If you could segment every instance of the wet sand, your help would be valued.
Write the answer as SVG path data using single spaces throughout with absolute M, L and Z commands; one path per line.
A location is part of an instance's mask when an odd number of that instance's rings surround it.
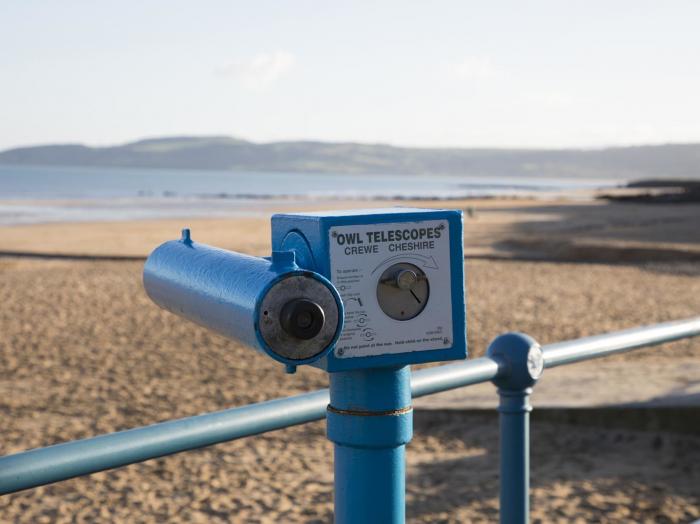
M 0 413 L 3 421 L 0 454 L 325 387 L 326 375 L 310 367 L 290 376 L 266 358 L 184 322 L 152 305 L 140 288 L 141 262 L 42 260 L 2 257 L 0 263 Z M 320 422 L 178 455 L 0 498 L 0 522 L 328 522 L 332 512 L 332 451 Z M 700 312 L 700 273 L 697 263 L 644 260 L 590 264 L 467 259 L 469 344 L 472 356 L 480 356 L 493 336 L 508 330 L 524 331 L 545 343 L 644 324 L 693 316 Z M 700 435 L 682 435 L 657 431 L 637 432 L 620 428 L 586 428 L 546 423 L 532 425 L 533 521 L 542 522 L 687 522 L 700 516 Z M 488 522 L 497 519 L 497 428 L 489 417 L 431 419 L 429 413 L 417 413 L 415 440 L 409 445 L 408 512 L 410 522 Z M 182 219 L 134 223 L 33 225 L 2 229 L 1 251 L 144 255 L 161 240 L 177 237 Z M 599 368 L 633 363 L 640 391 L 658 366 L 689 364 L 678 380 L 696 384 L 700 341 L 691 339 L 597 361 Z M 186 220 L 198 240 L 258 254 L 269 252 L 269 227 L 266 219 Z M 513 216 L 527 217 L 515 222 L 531 221 L 529 211 L 511 212 L 512 203 L 486 202 L 467 223 L 467 245 L 501 219 L 501 238 L 518 238 Z M 641 242 L 693 251 L 699 244 L 669 229 L 668 239 L 640 234 Z M 614 384 L 590 382 L 599 398 Z M 472 248 L 499 250 L 485 241 Z M 600 233 L 590 229 L 587 238 L 598 241 Z
M 94 255 L 146 256 L 154 246 L 163 241 L 178 237 L 181 227 L 190 227 L 196 239 L 232 249 L 247 249 L 263 255 L 269 246 L 269 216 L 275 212 L 290 212 L 316 209 L 374 208 L 387 206 L 444 207 L 462 209 L 465 213 L 465 255 L 473 257 L 608 263 L 700 262 L 700 204 L 656 204 L 624 203 L 612 204 L 597 200 L 483 199 L 459 201 L 338 201 L 311 203 L 293 202 L 274 204 L 263 202 L 256 208 L 231 208 L 230 212 L 245 214 L 234 219 L 187 217 L 187 208 L 183 207 L 183 218 L 102 222 L 73 222 L 0 226 L 0 252 Z

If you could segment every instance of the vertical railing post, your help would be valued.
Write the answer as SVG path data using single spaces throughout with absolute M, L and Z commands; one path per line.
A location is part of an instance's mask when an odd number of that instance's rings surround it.
M 509 333 L 498 337 L 489 346 L 488 355 L 499 363 L 499 374 L 492 382 L 498 387 L 499 399 L 500 451 L 500 523 L 505 524 L 525 524 L 529 522 L 529 414 L 532 409 L 529 400 L 532 388 L 542 374 L 544 362 L 541 348 L 536 341 L 526 335 L 518 333 Z
M 330 373 L 330 402 L 327 413 L 327 426 L 328 438 L 334 442 L 335 508 L 335 522 L 339 524 L 350 523 L 377 524 L 399 524 L 405 522 L 405 445 L 412 438 L 412 415 L 409 365 L 398 368 L 382 368 Z

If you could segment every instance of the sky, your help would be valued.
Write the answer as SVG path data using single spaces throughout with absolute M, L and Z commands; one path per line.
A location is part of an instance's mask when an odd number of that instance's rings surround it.
M 122 0 L 118 2 L 10 0 L 0 3 L 0 149 L 42 143 L 118 144 L 140 138 L 170 135 L 228 135 L 260 142 L 298 139 L 369 142 L 411 146 L 561 148 L 700 141 L 700 2 L 690 1 L 439 1 L 326 1 Z

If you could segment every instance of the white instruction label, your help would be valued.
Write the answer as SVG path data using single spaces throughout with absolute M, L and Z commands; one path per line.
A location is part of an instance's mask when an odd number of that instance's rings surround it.
M 446 219 L 414 222 L 340 226 L 329 229 L 331 280 L 340 293 L 345 308 L 344 329 L 334 351 L 337 358 L 350 358 L 449 348 L 452 344 L 452 313 L 449 228 Z M 402 300 L 406 301 L 406 308 L 402 307 Z M 411 316 L 404 320 L 401 315 Z

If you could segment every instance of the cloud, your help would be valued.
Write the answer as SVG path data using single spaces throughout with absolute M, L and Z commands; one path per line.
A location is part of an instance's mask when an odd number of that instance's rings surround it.
M 233 79 L 247 89 L 254 90 L 262 90 L 272 85 L 292 70 L 296 63 L 295 55 L 285 51 L 275 51 L 259 53 L 245 60 L 236 60 L 218 69 L 217 73 L 222 76 L 228 77 Z
M 463 80 L 480 81 L 493 79 L 503 76 L 503 72 L 493 64 L 490 58 L 478 56 L 467 56 L 460 60 L 449 65 L 449 69 L 454 76 Z
M 526 92 L 523 97 L 523 101 L 527 104 L 545 108 L 560 109 L 572 106 L 576 102 L 575 98 L 566 92 L 553 90 L 547 90 L 545 91 L 534 91 Z

